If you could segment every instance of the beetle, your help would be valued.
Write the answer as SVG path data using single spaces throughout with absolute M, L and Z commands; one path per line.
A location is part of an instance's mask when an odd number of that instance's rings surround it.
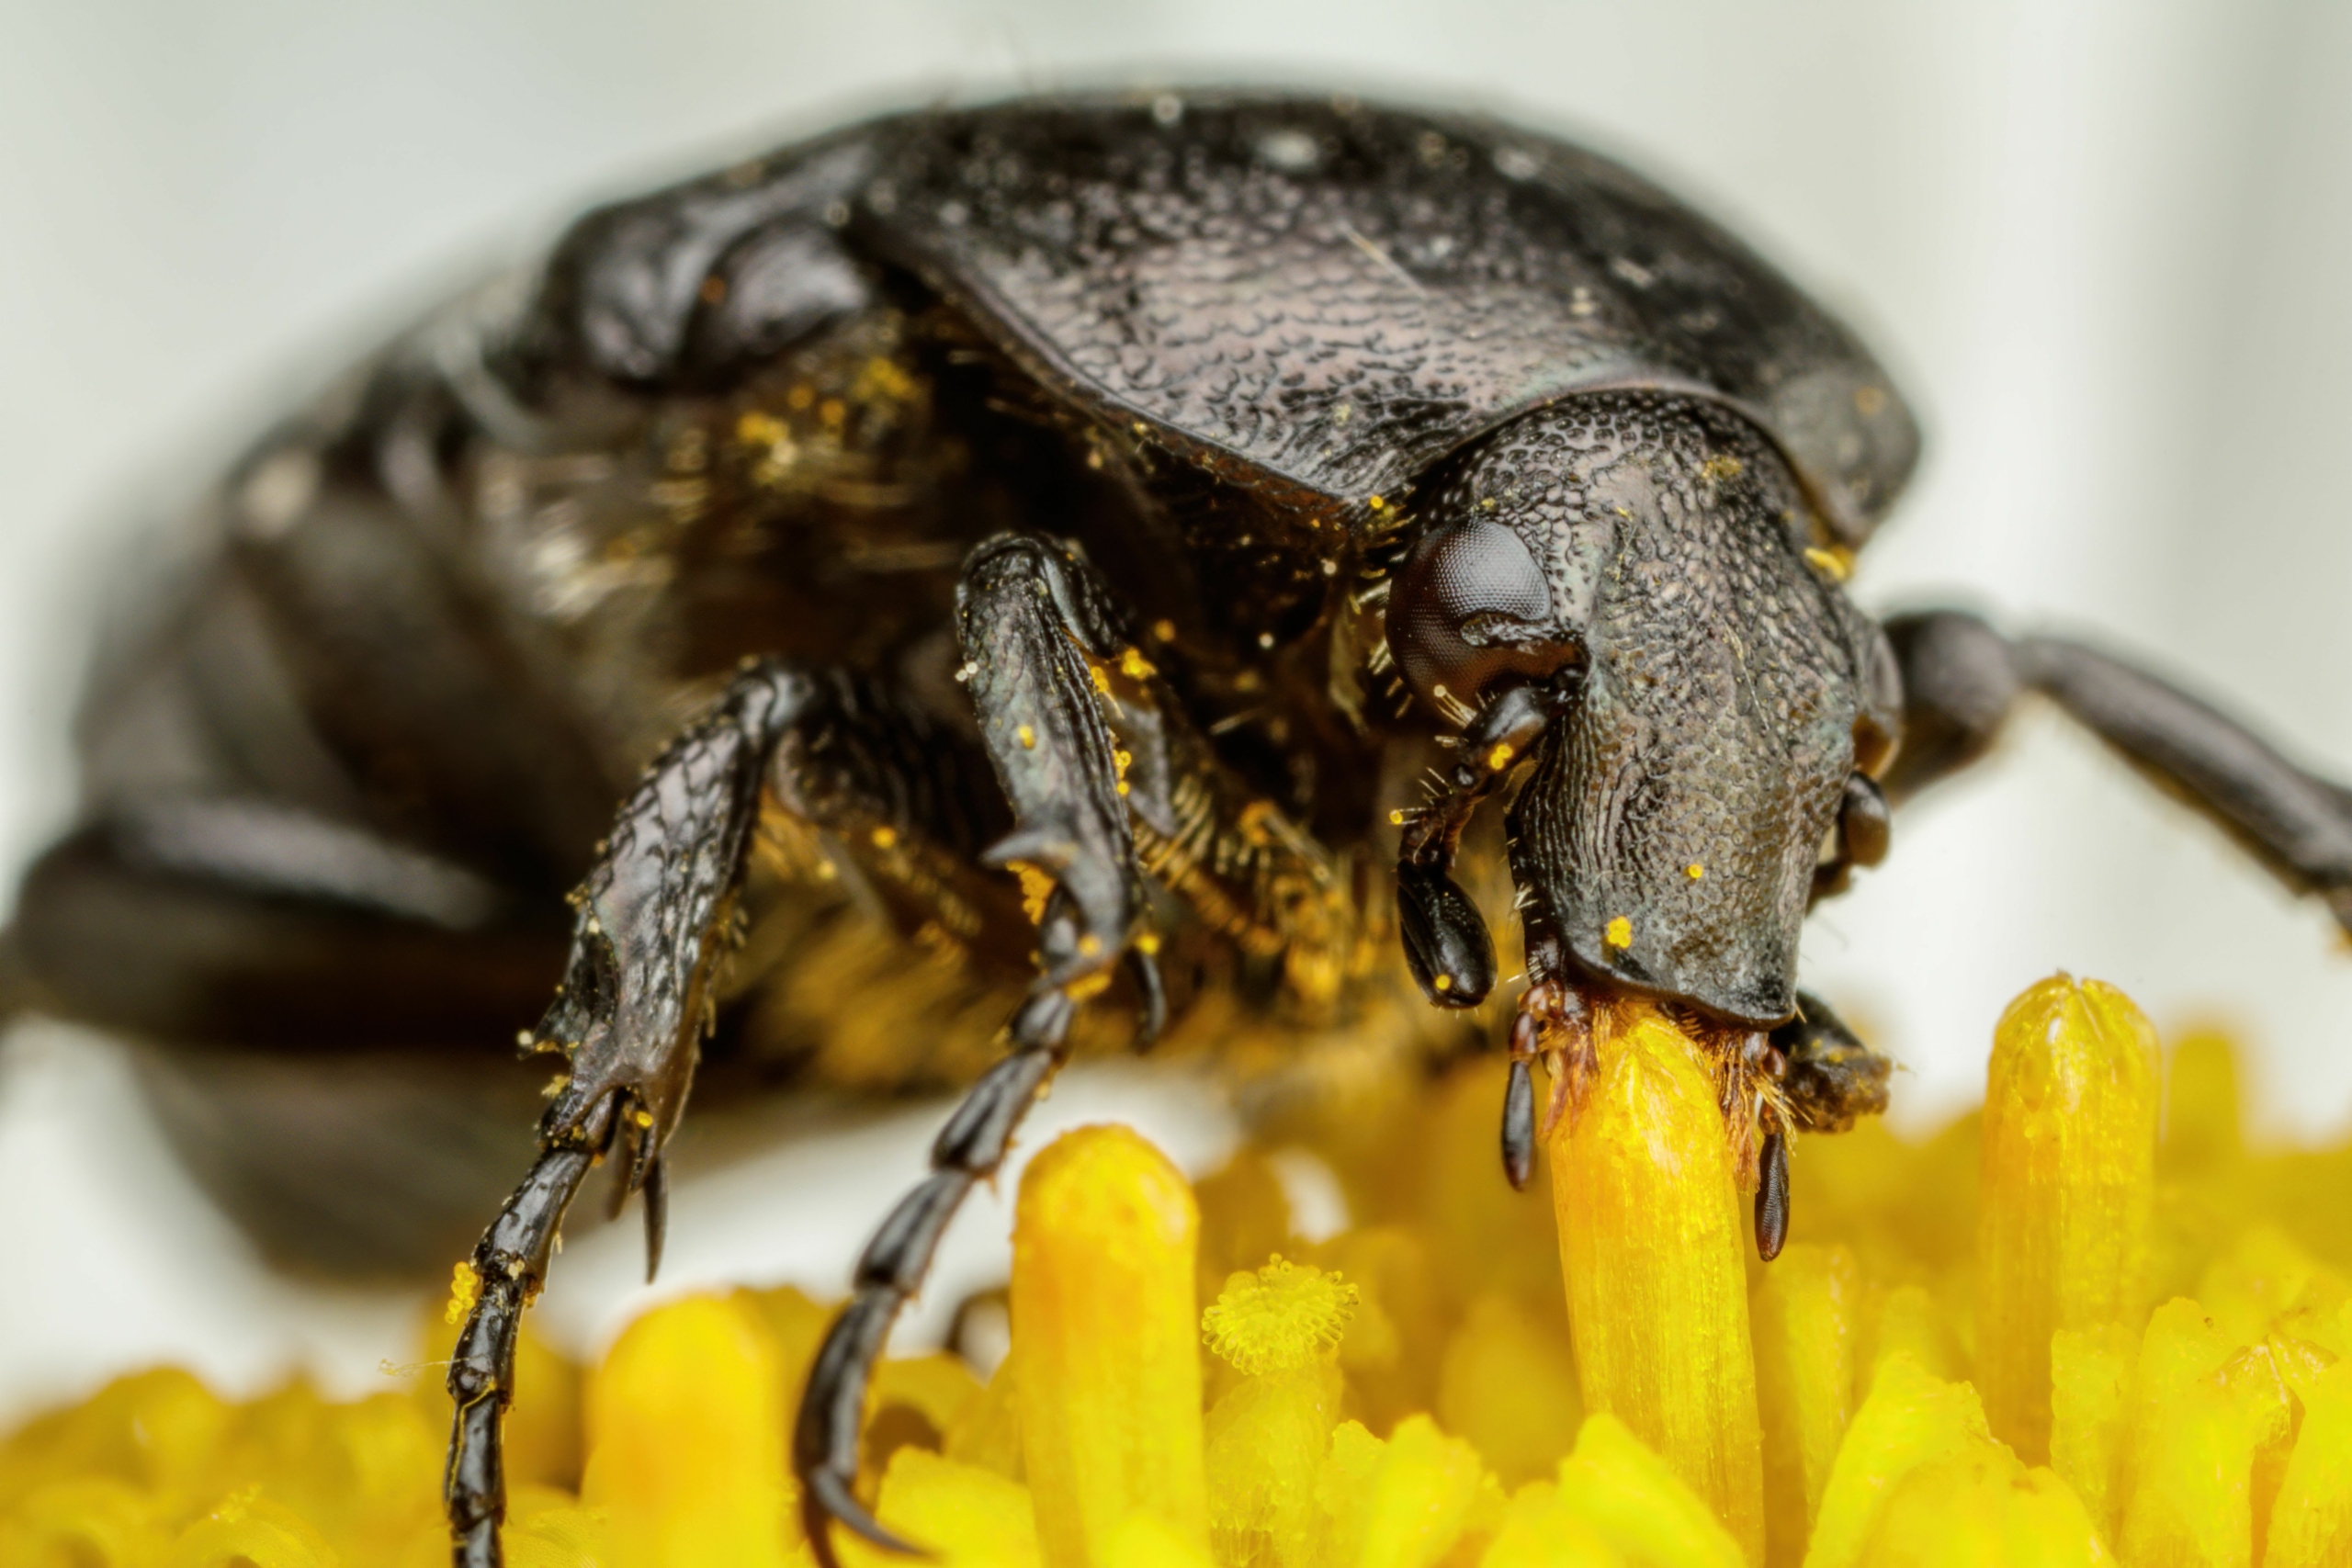
M 1733 236 L 1622 165 L 1493 119 L 1297 94 L 1035 98 L 888 117 L 588 214 L 545 258 L 435 312 L 260 442 L 199 511 L 189 570 L 101 659 L 82 719 L 85 816 L 28 874 L 11 949 L 34 1004 L 166 1043 L 161 1103 L 200 1169 L 285 1247 L 334 1257 L 352 1214 L 446 1206 L 484 1155 L 417 1106 L 509 1102 L 462 1072 L 555 988 L 523 1049 L 562 1057 L 529 1168 L 470 1256 L 477 1292 L 453 1359 L 448 1507 L 459 1562 L 497 1562 L 503 1420 L 520 1319 L 587 1171 L 607 1158 L 643 1204 L 650 1270 L 662 1247 L 667 1147 L 700 1066 L 705 1091 L 970 1083 L 916 1187 L 874 1236 L 810 1376 L 793 1441 L 809 1540 L 829 1565 L 834 1521 L 896 1546 L 850 1492 L 867 1371 L 961 1199 L 1001 1160 L 1023 1112 L 1074 1049 L 1250 1021 L 1307 1056 L 1416 989 L 1440 1026 L 1383 1027 L 1404 1062 L 1474 1047 L 1502 964 L 1475 886 L 1512 899 L 1527 982 L 1509 1006 L 1501 1163 L 1523 1184 L 1540 1132 L 1531 1062 L 1549 1058 L 1558 1114 L 1589 1067 L 1592 1010 L 1621 995 L 1663 999 L 1718 1052 L 1767 1258 L 1787 1234 L 1789 1131 L 1838 1129 L 1884 1106 L 1887 1067 L 1795 981 L 1804 913 L 1887 852 L 1891 807 L 1986 753 L 2020 694 L 2042 693 L 2352 928 L 2352 800 L 2194 698 L 2091 648 L 1939 610 L 1874 622 L 1843 591 L 1852 558 L 1901 494 L 1919 444 L 1905 405 L 1855 336 Z M 300 1157 L 399 1167 L 401 1115 L 447 1134 L 379 1203 L 286 1177 Z M 322 1054 L 376 1064 L 343 1101 L 235 1066 Z

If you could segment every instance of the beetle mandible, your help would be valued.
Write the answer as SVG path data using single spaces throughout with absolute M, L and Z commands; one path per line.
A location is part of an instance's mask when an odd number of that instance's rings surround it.
M 661 1253 L 667 1145 L 695 1077 L 877 1088 L 970 1080 L 922 1180 L 869 1245 L 810 1378 L 793 1442 L 809 1541 L 830 1566 L 833 1521 L 894 1545 L 850 1492 L 867 1370 L 950 1219 L 1070 1050 L 1105 1033 L 1179 1032 L 1210 995 L 1303 1040 L 1377 1010 L 1396 969 L 1457 1020 L 1497 988 L 1496 943 L 1465 883 L 1509 881 L 1527 969 L 1509 1025 L 1501 1161 L 1523 1183 L 1538 1140 L 1532 1058 L 1573 1098 L 1594 1007 L 1621 993 L 1665 998 L 1723 1053 L 1768 1258 L 1788 1229 L 1787 1123 L 1834 1131 L 1884 1105 L 1886 1066 L 1794 984 L 1803 917 L 1887 851 L 1890 806 L 1985 753 L 2020 692 L 2041 692 L 2352 926 L 2352 801 L 2198 701 L 2095 650 L 1939 612 L 1874 624 L 1841 584 L 1914 466 L 1917 434 L 1901 399 L 1854 336 L 1736 240 L 1635 175 L 1567 143 L 1485 119 L 1306 95 L 1029 99 L 880 119 L 586 216 L 536 268 L 436 313 L 256 446 L 206 509 L 203 562 L 100 668 L 85 713 L 85 818 L 28 874 L 13 938 L 36 1004 L 173 1043 L 182 1141 L 232 1199 L 281 1179 L 275 1140 L 234 1134 L 268 1099 L 202 1066 L 226 1043 L 296 1057 L 326 1039 L 469 1062 L 556 987 L 525 1048 L 564 1057 L 531 1167 L 470 1258 L 481 1290 L 457 1348 L 448 1507 L 461 1564 L 499 1561 L 500 1439 L 519 1321 L 585 1173 L 610 1156 Z M 302 1247 L 334 1248 L 334 1192 L 262 1204 Z M 444 1145 L 400 1193 L 423 1211 L 466 1153 Z M 1461 1048 L 1467 1027 L 1413 1035 L 1403 1055 Z M 813 984 L 838 998 L 831 1027 L 794 1010 Z

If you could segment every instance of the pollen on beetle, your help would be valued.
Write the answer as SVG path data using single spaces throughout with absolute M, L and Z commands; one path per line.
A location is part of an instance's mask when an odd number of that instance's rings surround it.
M 1119 661 L 1120 672 L 1131 681 L 1142 681 L 1156 673 L 1156 669 L 1136 648 L 1130 647 L 1122 651 Z M 1164 640 L 1172 635 L 1173 627 L 1164 621 L 1155 626 L 1154 633 Z M 1164 633 L 1160 627 L 1168 627 Z
M 1404 809 L 1399 808 L 1391 810 L 1387 817 L 1391 825 L 1402 827 L 1406 822 L 1407 818 Z
M 1684 868 L 1684 874 L 1693 882 L 1702 879 L 1705 874 L 1705 868 L 1702 863 L 1692 862 Z
M 1609 921 L 1604 932 L 1604 941 L 1609 947 L 1621 951 L 1629 948 L 1633 940 L 1633 930 L 1631 921 L 1627 917 L 1619 916 Z
M 1849 552 L 1815 547 L 1804 550 L 1804 558 L 1818 570 L 1834 581 L 1844 582 L 1850 577 L 1851 558 Z
M 1216 1301 L 1204 1312 L 1201 1325 L 1209 1348 L 1246 1376 L 1300 1369 L 1335 1353 L 1357 1308 L 1360 1291 L 1336 1273 L 1293 1263 L 1276 1254 L 1261 1269 L 1232 1273 Z
M 1099 954 L 1102 947 L 1100 940 L 1090 933 L 1080 938 L 1076 947 L 1081 955 L 1091 957 Z
M 460 1260 L 453 1269 L 450 1297 L 444 1309 L 444 1322 L 448 1325 L 458 1325 L 470 1313 L 480 1297 L 481 1277 L 469 1261 Z
M 1024 724 L 1018 727 L 1016 734 L 1019 744 L 1025 750 L 1033 750 L 1036 742 L 1035 730 L 1031 726 Z
M 1442 974 L 1435 976 L 1432 983 L 1434 988 L 1440 991 L 1451 990 L 1453 981 L 1451 976 Z
M 1090 675 L 1096 691 L 1102 694 L 1109 694 L 1111 690 L 1108 672 L 1102 666 L 1091 662 L 1088 666 Z
M 1498 742 L 1487 755 L 1487 761 L 1490 771 L 1500 772 L 1509 766 L 1515 753 L 1512 747 L 1507 742 Z
M 1367 505 L 1369 509 L 1374 512 L 1385 510 L 1386 503 L 1383 496 L 1374 493 L 1367 498 Z
M 871 834 L 871 843 L 877 849 L 887 850 L 895 846 L 898 840 L 898 836 L 894 829 L 886 825 L 875 828 Z
M 1137 952 L 1148 956 L 1155 955 L 1161 950 L 1161 941 L 1156 932 L 1146 931 L 1137 935 L 1134 944 Z

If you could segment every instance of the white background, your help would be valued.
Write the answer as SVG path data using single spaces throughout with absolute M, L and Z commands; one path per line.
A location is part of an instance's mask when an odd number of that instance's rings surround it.
M 137 554 L 134 530 L 288 396 L 480 264 L 524 252 L 581 202 L 875 107 L 1064 84 L 1257 80 L 1383 89 L 1492 108 L 1589 137 L 1689 192 L 1847 312 L 1896 372 L 1929 429 L 1928 465 L 1854 588 L 1873 607 L 1945 599 L 2111 638 L 2246 714 L 2314 763 L 2352 777 L 2351 491 L 2352 361 L 2352 8 L 2316 4 L 1974 0 L 1935 8 L 1854 0 L 1307 5 L 1271 0 L 0 0 L 0 867 L 20 864 L 72 812 L 65 723 L 96 596 Z M 2047 715 L 2032 714 L 1989 768 L 1905 817 L 1891 863 L 1808 931 L 1805 974 L 1903 1060 L 1898 1120 L 1929 1124 L 1978 1095 L 1990 1023 L 2008 995 L 2058 966 L 2119 982 L 2166 1025 L 2216 1013 L 2239 1021 L 2255 1052 L 2254 1114 L 2274 1135 L 2320 1135 L 2352 1120 L 2352 965 L 2321 911 L 2294 905 L 2210 832 Z M 19 1032 L 0 1069 L 0 1416 L 165 1353 L 246 1386 L 305 1349 L 349 1388 L 401 1348 L 412 1302 L 278 1286 L 177 1182 L 101 1043 L 49 1028 Z M 914 1166 L 928 1115 L 749 1166 L 680 1199 L 670 1280 L 790 1277 L 836 1288 L 853 1240 Z M 594 1240 L 569 1254 L 550 1319 L 582 1341 L 609 1321 L 629 1265 Z M 1159 1095 L 1159 1131 L 1196 1161 L 1226 1136 L 1199 1089 Z M 976 1212 L 957 1234 L 958 1278 L 985 1276 L 1002 1212 Z M 1057 1097 L 1063 1121 L 1138 1092 L 1114 1082 Z

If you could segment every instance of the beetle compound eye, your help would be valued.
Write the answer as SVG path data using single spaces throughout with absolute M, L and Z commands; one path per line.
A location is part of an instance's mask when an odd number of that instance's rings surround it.
M 1482 520 L 1433 531 L 1417 543 L 1397 578 L 1388 609 L 1388 637 L 1395 659 L 1416 694 L 1443 713 L 1451 700 L 1471 705 L 1499 674 L 1546 676 L 1575 660 L 1578 650 L 1555 623 L 1544 575 L 1518 534 L 1505 525 Z

